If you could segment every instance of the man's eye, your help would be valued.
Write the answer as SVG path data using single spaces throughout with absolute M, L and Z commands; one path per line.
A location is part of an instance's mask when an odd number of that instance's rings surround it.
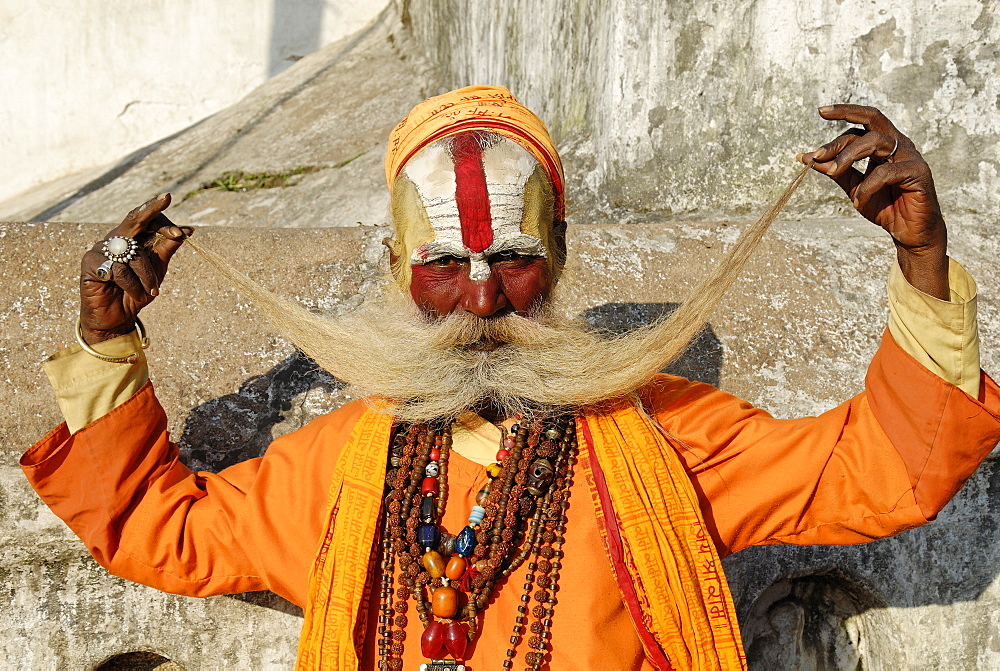
M 425 265 L 430 265 L 440 267 L 446 267 L 462 263 L 464 259 L 454 256 L 449 255 L 440 257 L 427 261 Z
M 527 262 L 532 260 L 537 257 L 518 253 L 514 251 L 507 251 L 494 254 L 489 257 L 489 264 L 514 261 Z

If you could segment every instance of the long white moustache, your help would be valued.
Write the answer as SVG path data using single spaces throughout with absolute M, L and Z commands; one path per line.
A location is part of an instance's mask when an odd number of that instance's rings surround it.
M 773 205 L 755 223 L 746 229 L 716 269 L 692 290 L 690 297 L 669 317 L 657 323 L 611 339 L 602 338 L 576 323 L 548 320 L 543 323 L 513 315 L 484 320 L 458 315 L 430 322 L 411 306 L 365 306 L 349 315 L 334 319 L 313 313 L 298 304 L 275 295 L 239 271 L 214 252 L 192 241 L 187 242 L 263 312 L 277 330 L 324 368 L 340 379 L 394 402 L 392 410 L 402 421 L 420 421 L 453 416 L 486 400 L 503 414 L 514 415 L 533 407 L 583 406 L 631 394 L 681 355 L 709 317 L 715 306 L 733 283 L 768 228 L 812 167 L 803 167 Z M 466 347 L 482 338 L 507 344 L 489 353 Z

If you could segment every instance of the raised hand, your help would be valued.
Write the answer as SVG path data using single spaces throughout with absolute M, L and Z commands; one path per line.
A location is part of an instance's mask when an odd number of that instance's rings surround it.
M 135 319 L 139 312 L 157 296 L 170 259 L 192 230 L 175 226 L 162 212 L 170 205 L 170 194 L 162 194 L 131 211 L 119 225 L 85 254 L 81 266 L 81 306 L 80 319 L 82 336 L 89 345 L 130 332 L 135 328 Z M 110 262 L 104 251 L 105 241 L 116 236 L 135 239 L 137 246 L 134 257 L 126 262 Z M 128 249 L 128 241 L 111 242 L 112 251 L 119 247 Z
M 820 115 L 827 120 L 842 120 L 862 125 L 864 129 L 850 129 L 816 151 L 800 155 L 800 160 L 832 178 L 846 193 L 859 213 L 892 235 L 903 274 L 912 285 L 930 295 L 946 300 L 950 297 L 948 282 L 947 236 L 945 223 L 941 213 L 930 169 L 909 138 L 903 134 L 876 108 L 857 105 L 841 104 L 818 108 Z M 852 165 L 863 158 L 870 159 L 864 174 Z

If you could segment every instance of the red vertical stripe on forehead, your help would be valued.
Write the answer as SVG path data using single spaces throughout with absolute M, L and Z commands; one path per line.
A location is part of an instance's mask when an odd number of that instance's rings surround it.
M 489 198 L 483 165 L 483 153 L 479 140 L 474 133 L 464 133 L 454 137 L 451 148 L 455 163 L 456 187 L 456 201 L 461 227 L 463 245 L 473 252 L 482 252 L 493 243 L 493 234 Z

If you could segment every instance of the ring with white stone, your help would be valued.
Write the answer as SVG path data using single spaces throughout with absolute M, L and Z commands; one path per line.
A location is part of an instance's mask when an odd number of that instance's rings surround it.
M 99 280 L 103 282 L 111 281 L 112 275 L 112 269 L 113 261 L 109 259 L 101 264 L 96 270 L 96 275 Z
M 113 236 L 104 241 L 102 249 L 103 255 L 113 262 L 128 263 L 136 256 L 139 246 L 135 239 L 123 236 Z

